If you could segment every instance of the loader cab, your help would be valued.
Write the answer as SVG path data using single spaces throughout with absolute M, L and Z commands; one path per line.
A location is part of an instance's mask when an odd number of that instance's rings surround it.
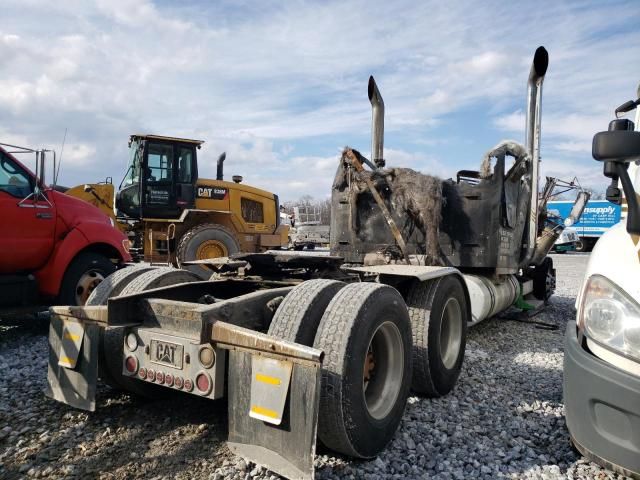
M 195 203 L 195 185 L 198 177 L 197 164 L 197 152 L 203 141 L 151 135 L 131 135 L 129 142 L 130 157 L 128 169 L 120 186 L 116 201 L 117 211 L 129 217 L 138 219 L 145 218 L 178 218 L 184 209 L 193 208 Z

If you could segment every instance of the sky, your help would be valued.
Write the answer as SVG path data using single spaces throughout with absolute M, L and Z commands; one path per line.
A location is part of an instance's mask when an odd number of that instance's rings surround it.
M 133 133 L 149 133 L 206 140 L 199 154 L 199 176 L 215 179 L 215 161 L 226 150 L 225 175 L 242 174 L 245 182 L 277 193 L 283 201 L 293 201 L 307 194 L 319 199 L 327 198 L 341 150 L 346 144 L 370 156 L 371 111 L 367 96 L 367 77 L 374 74 L 385 103 L 385 157 L 388 165 L 407 167 L 448 179 L 461 169 L 477 169 L 483 154 L 504 138 L 523 142 L 526 82 L 534 51 L 541 44 L 549 51 L 550 63 L 543 87 L 541 173 L 569 180 L 576 176 L 583 185 L 602 191 L 607 187 L 599 164 L 590 157 L 592 134 L 606 129 L 616 106 L 635 97 L 640 77 L 640 7 L 639 1 L 450 1 L 228 1 L 72 0 L 66 1 L 0 0 L 0 142 L 60 150 L 66 132 L 59 183 L 67 186 L 104 180 L 109 175 L 117 186 L 126 171 L 128 136 Z

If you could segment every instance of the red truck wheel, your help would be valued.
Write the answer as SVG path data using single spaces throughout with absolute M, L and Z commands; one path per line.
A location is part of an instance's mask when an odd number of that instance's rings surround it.
M 58 303 L 64 305 L 84 305 L 92 292 L 102 280 L 115 271 L 116 268 L 109 258 L 101 254 L 90 252 L 85 252 L 79 254 L 71 263 L 65 273 L 62 283 L 58 299 Z

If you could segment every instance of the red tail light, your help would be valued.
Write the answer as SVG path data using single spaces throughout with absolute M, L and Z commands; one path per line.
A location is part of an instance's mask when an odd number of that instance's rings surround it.
M 137 359 L 133 356 L 128 356 L 125 360 L 125 367 L 126 371 L 130 374 L 134 374 L 137 372 L 138 368 L 138 363 Z
M 205 395 L 209 393 L 211 389 L 211 381 L 209 375 L 201 371 L 196 377 L 195 381 L 196 387 L 200 393 Z

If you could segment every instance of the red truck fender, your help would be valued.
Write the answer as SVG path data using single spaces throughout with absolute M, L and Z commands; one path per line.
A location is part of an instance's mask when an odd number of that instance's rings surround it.
M 109 258 L 117 259 L 119 263 L 132 261 L 128 248 L 128 241 L 122 233 L 107 223 L 87 222 L 82 222 L 70 231 L 62 240 L 58 242 L 46 266 L 35 274 L 42 295 L 53 298 L 58 296 L 63 278 L 67 269 L 77 255 L 83 252 L 93 252 L 102 254 Z

